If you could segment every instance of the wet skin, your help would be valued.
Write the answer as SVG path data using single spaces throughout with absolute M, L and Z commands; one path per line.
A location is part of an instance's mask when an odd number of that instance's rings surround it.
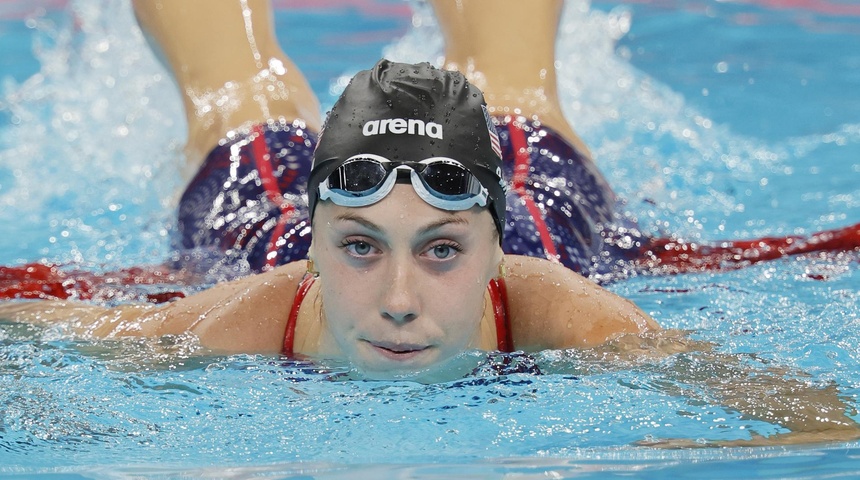
M 398 185 L 381 201 L 368 207 L 346 208 L 325 201 L 317 207 L 314 222 L 312 257 L 318 270 L 322 303 L 321 353 L 349 359 L 363 371 L 374 376 L 390 376 L 430 368 L 470 348 L 494 349 L 481 335 L 481 325 L 487 305 L 485 298 L 488 282 L 498 273 L 502 255 L 491 214 L 485 209 L 476 208 L 459 212 L 450 212 L 430 206 L 418 197 L 410 185 Z

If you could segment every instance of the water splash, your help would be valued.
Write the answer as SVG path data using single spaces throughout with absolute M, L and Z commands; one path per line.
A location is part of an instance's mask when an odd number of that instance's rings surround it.
M 34 31 L 34 53 L 41 65 L 40 71 L 22 83 L 6 82 L 0 108 L 8 113 L 12 125 L 0 131 L 0 221 L 28 232 L 24 246 L 19 239 L 2 246 L 12 260 L 32 259 L 34 254 L 62 261 L 105 263 L 152 262 L 152 257 L 164 256 L 171 198 L 180 180 L 178 171 L 185 128 L 179 100 L 171 81 L 149 51 L 135 23 L 129 2 L 95 1 L 72 1 L 67 16 L 57 19 L 35 16 L 26 21 Z

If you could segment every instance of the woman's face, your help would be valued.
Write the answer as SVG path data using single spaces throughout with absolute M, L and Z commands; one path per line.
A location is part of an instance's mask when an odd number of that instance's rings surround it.
M 319 272 L 325 328 L 335 342 L 335 349 L 370 376 L 382 378 L 425 370 L 469 348 L 477 348 L 480 320 L 484 312 L 487 283 L 497 274 L 502 255 L 491 214 L 484 208 L 457 212 L 445 211 L 428 205 L 417 196 L 411 186 L 398 184 L 386 198 L 371 206 L 356 208 L 341 207 L 324 201 L 317 206 L 314 220 L 312 257 Z

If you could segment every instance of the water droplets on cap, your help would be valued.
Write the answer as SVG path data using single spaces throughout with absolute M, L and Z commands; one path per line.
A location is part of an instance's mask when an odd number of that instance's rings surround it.
M 367 115 L 400 117 L 434 123 L 434 128 L 441 130 L 441 124 L 445 125 L 446 134 L 444 140 L 423 135 L 407 138 L 396 135 L 374 136 L 359 135 L 354 143 L 344 138 L 359 131 L 353 127 L 354 132 L 325 137 L 317 146 L 315 154 L 333 161 L 356 149 L 385 151 L 388 158 L 402 157 L 411 159 L 450 152 L 455 152 L 461 148 L 468 164 L 478 166 L 500 163 L 500 159 L 489 151 L 485 136 L 478 135 L 486 130 L 486 119 L 480 107 L 482 96 L 478 89 L 470 87 L 469 82 L 459 74 L 440 71 L 425 63 L 416 66 L 381 60 L 378 65 L 381 83 L 364 81 L 375 77 L 371 71 L 362 71 L 354 77 L 332 110 L 337 113 L 338 107 L 362 106 L 351 119 L 352 125 L 363 125 Z M 503 192 L 494 192 L 493 215 L 501 234 L 505 206 Z M 487 177 L 484 181 L 490 186 L 499 185 L 492 176 L 492 170 L 478 169 L 478 173 Z M 329 172 L 321 167 L 308 183 L 315 183 Z M 329 124 L 332 129 L 347 122 L 344 118 Z M 391 153 L 394 145 L 399 145 L 403 154 L 397 155 Z M 311 209 L 315 199 L 310 195 L 309 202 Z M 357 93 L 369 89 L 368 95 Z M 398 109 L 397 115 L 391 115 L 394 109 Z M 475 128 L 470 128 L 470 123 L 475 123 Z

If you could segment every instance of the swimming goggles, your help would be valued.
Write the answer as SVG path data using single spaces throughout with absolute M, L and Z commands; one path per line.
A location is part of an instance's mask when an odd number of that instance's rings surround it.
M 476 205 L 483 207 L 488 203 L 488 191 L 462 163 L 447 157 L 436 157 L 414 162 L 391 161 L 383 157 L 371 154 L 360 154 L 349 158 L 333 172 L 319 186 L 320 200 L 330 200 L 339 206 L 352 207 L 368 206 L 381 200 L 393 189 L 398 177 L 408 172 L 410 181 L 417 195 L 432 206 L 449 211 L 466 210 Z

